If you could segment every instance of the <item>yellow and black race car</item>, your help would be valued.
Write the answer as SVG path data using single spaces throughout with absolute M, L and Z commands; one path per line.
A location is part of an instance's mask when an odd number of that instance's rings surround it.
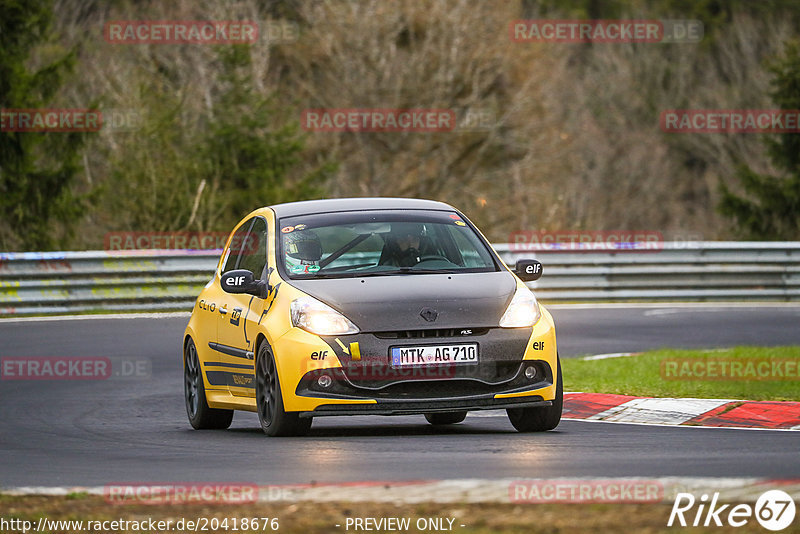
M 520 260 L 511 272 L 482 235 L 462 213 L 445 203 L 423 200 L 383 198 L 358 198 L 285 203 L 252 211 L 232 232 L 213 277 L 199 295 L 184 336 L 185 399 L 189 420 L 194 428 L 228 428 L 235 410 L 255 411 L 266 434 L 273 436 L 308 433 L 314 417 L 338 415 L 397 415 L 422 414 L 434 425 L 461 423 L 469 410 L 506 409 L 512 425 L 521 432 L 555 429 L 561 418 L 563 392 L 553 319 L 523 282 L 539 278 L 542 264 L 534 260 Z

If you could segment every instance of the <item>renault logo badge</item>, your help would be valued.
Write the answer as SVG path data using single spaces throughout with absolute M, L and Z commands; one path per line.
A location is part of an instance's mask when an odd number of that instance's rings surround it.
M 431 308 L 426 307 L 421 310 L 420 316 L 428 322 L 432 322 L 436 320 L 438 316 L 438 312 Z

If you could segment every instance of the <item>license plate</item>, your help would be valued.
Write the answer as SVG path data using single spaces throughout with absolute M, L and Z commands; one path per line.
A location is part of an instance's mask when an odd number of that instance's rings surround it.
M 392 367 L 399 367 L 421 365 L 458 364 L 478 364 L 478 344 L 459 344 L 454 345 L 413 346 L 401 347 L 391 347 L 390 352 Z

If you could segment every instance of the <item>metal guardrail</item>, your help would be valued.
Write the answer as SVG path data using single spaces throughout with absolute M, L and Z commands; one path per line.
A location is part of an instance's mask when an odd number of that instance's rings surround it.
M 623 250 L 602 252 L 524 251 L 512 244 L 498 244 L 495 248 L 507 264 L 512 265 L 520 258 L 536 258 L 544 264 L 544 275 L 539 281 L 529 284 L 543 302 L 642 301 L 800 301 L 800 242 L 700 242 L 691 244 L 666 242 L 661 250 L 645 251 Z M 0 315 L 19 315 L 106 311 L 147 311 L 190 310 L 196 297 L 213 272 L 220 251 L 140 251 L 0 253 Z
M 529 285 L 543 302 L 632 301 L 800 301 L 800 242 L 699 242 L 691 244 L 676 242 L 664 242 L 660 250 L 642 252 L 623 250 L 616 252 L 522 252 L 513 250 L 513 245 L 497 245 L 496 249 L 506 263 L 513 264 L 517 259 L 528 257 L 538 259 L 544 264 L 543 277 L 538 281 Z
M 191 310 L 196 297 L 212 275 L 221 251 L 139 251 L 109 251 L 22 253 L 0 253 L 0 315 L 55 314 L 81 312 Z

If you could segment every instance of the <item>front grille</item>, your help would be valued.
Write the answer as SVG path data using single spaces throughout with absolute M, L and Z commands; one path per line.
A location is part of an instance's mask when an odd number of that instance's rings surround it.
M 507 384 L 492 385 L 470 380 L 449 380 L 447 381 L 417 382 L 408 382 L 396 383 L 385 388 L 371 393 L 375 398 L 398 399 L 406 398 L 415 399 L 459 397 L 483 395 L 503 392 L 509 388 Z
M 410 339 L 431 338 L 454 337 L 464 337 L 485 335 L 490 330 L 487 328 L 452 328 L 448 329 L 405 330 L 399 331 L 394 331 L 374 332 L 375 337 L 382 339 Z
M 342 368 L 349 382 L 355 386 L 370 389 L 380 388 L 398 382 L 428 382 L 432 379 L 450 379 L 473 380 L 480 383 L 497 384 L 505 383 L 513 379 L 518 374 L 520 367 L 520 361 L 489 361 L 476 365 L 454 364 L 434 366 L 422 366 L 395 368 L 390 365 L 378 364 L 374 362 L 352 362 Z
M 408 377 L 401 381 L 375 380 L 358 383 L 345 376 L 345 372 L 342 368 L 321 369 L 308 372 L 301 380 L 296 390 L 297 395 L 308 396 L 326 396 L 331 395 L 343 398 L 364 398 L 406 400 L 421 399 L 443 399 L 496 394 L 548 386 L 553 383 L 552 371 L 545 361 L 535 361 L 516 366 L 518 372 L 507 381 L 500 383 L 488 383 L 479 379 L 462 376 L 443 379 L 431 378 L 427 376 Z M 537 376 L 532 380 L 526 378 L 521 369 L 534 365 L 537 369 Z M 322 375 L 328 375 L 333 379 L 331 384 L 325 388 L 317 384 L 317 379 Z

